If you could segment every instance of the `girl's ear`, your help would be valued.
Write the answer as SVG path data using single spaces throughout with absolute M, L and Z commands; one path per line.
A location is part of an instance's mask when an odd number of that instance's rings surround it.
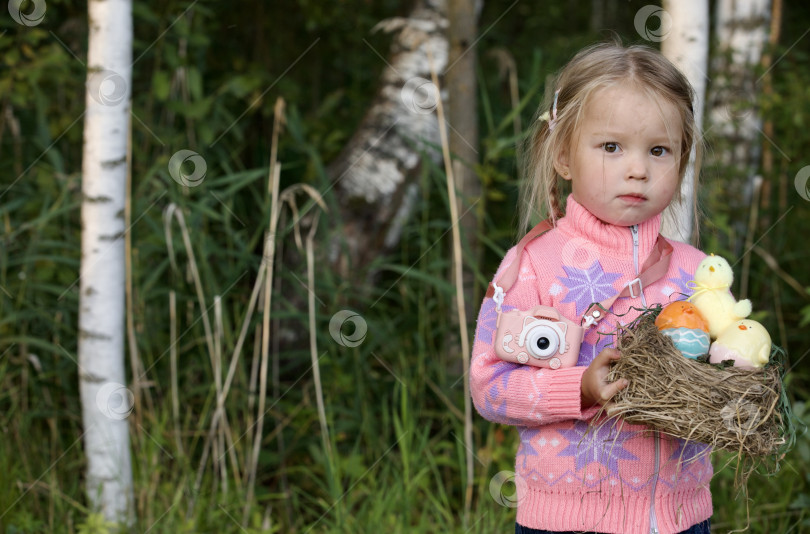
M 571 176 L 569 171 L 568 158 L 567 152 L 564 150 L 559 151 L 554 159 L 554 167 L 557 173 L 561 176 L 566 180 L 571 180 Z

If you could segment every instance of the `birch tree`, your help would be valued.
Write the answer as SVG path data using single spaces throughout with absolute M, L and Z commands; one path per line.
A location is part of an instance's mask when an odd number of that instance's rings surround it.
M 88 4 L 89 28 L 88 57 L 82 174 L 82 234 L 80 279 L 78 363 L 84 432 L 83 436 L 87 461 L 86 491 L 91 505 L 108 520 L 128 524 L 133 516 L 132 471 L 127 417 L 132 407 L 132 395 L 125 385 L 124 348 L 124 232 L 124 211 L 127 164 L 127 138 L 129 127 L 132 45 L 132 9 L 130 0 L 90 0 Z
M 713 139 L 716 140 L 715 153 L 720 163 L 727 167 L 736 175 L 738 183 L 751 183 L 759 165 L 761 151 L 757 141 L 763 124 L 756 106 L 758 77 L 756 69 L 760 62 L 767 39 L 770 16 L 770 0 L 718 0 L 716 7 L 715 31 L 718 51 L 713 69 L 714 73 L 709 114 Z M 749 186 L 746 196 L 751 195 Z M 732 190 L 740 190 L 732 186 Z
M 408 16 L 389 19 L 380 23 L 377 28 L 394 34 L 391 50 L 381 77 L 380 87 L 365 117 L 337 159 L 328 166 L 328 173 L 335 186 L 343 227 L 340 237 L 345 245 L 342 251 L 334 250 L 334 261 L 342 275 L 351 277 L 366 266 L 383 251 L 392 249 L 399 241 L 402 228 L 414 206 L 419 188 L 416 181 L 424 153 L 436 163 L 441 161 L 441 153 L 434 148 L 439 145 L 439 133 L 435 110 L 439 96 L 437 88 L 430 80 L 432 69 L 441 74 L 448 65 L 447 17 L 445 0 L 419 0 Z
M 663 7 L 670 21 L 668 32 L 662 36 L 661 52 L 685 74 L 695 91 L 695 99 L 693 106 L 695 121 L 699 128 L 702 128 L 707 80 L 709 36 L 709 11 L 708 0 L 664 0 Z M 668 208 L 663 219 L 663 233 L 666 237 L 688 243 L 693 232 L 694 218 L 692 214 L 694 209 L 695 177 L 694 169 L 696 153 L 694 147 L 690 155 L 689 164 L 681 186 L 682 203 L 674 205 Z

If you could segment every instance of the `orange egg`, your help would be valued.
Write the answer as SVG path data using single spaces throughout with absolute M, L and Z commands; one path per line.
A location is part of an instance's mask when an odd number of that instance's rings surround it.
M 656 327 L 660 330 L 685 327 L 683 328 L 698 329 L 709 332 L 708 323 L 698 309 L 692 304 L 686 301 L 676 301 L 665 306 L 655 320 Z

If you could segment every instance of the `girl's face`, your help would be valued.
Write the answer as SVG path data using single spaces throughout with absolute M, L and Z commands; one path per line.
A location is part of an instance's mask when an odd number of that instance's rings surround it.
M 660 213 L 668 206 L 679 186 L 679 166 L 682 138 L 681 118 L 675 106 L 663 100 L 655 101 L 641 90 L 631 85 L 619 85 L 599 89 L 594 92 L 585 108 L 578 130 L 574 132 L 569 148 L 558 155 L 555 161 L 555 169 L 566 179 L 572 180 L 572 194 L 577 201 L 602 221 L 613 225 L 628 226 L 640 223 Z

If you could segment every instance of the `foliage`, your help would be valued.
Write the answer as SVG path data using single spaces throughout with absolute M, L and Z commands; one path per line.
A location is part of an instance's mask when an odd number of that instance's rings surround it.
M 135 337 L 143 368 L 138 404 L 130 417 L 135 465 L 137 532 L 236 531 L 241 523 L 250 532 L 297 532 L 392 531 L 502 532 L 513 529 L 514 511 L 497 503 L 489 485 L 496 473 L 513 469 L 516 432 L 475 418 L 475 518 L 462 525 L 465 479 L 460 364 L 451 321 L 453 301 L 446 229 L 450 223 L 442 170 L 425 164 L 418 206 L 396 254 L 378 259 L 376 284 L 359 291 L 337 278 L 328 265 L 328 234 L 337 222 L 324 215 L 316 239 L 316 332 L 331 441 L 326 449 L 321 441 L 308 353 L 307 294 L 302 259 L 289 224 L 283 227 L 279 291 L 273 297 L 274 340 L 278 345 L 278 390 L 270 391 L 255 503 L 243 523 L 244 482 L 227 459 L 208 464 L 197 486 L 203 446 L 216 403 L 215 380 L 193 280 L 186 267 L 187 252 L 176 226 L 172 229 L 177 268 L 170 261 L 160 214 L 172 202 L 185 214 L 207 306 L 222 297 L 221 350 L 226 365 L 236 344 L 260 261 L 270 210 L 267 171 L 273 104 L 280 95 L 289 103 L 288 124 L 279 149 L 282 186 L 306 182 L 331 199 L 324 165 L 335 157 L 370 103 L 390 38 L 370 31 L 380 19 L 405 14 L 399 3 L 361 0 L 327 3 L 308 1 L 229 3 L 170 0 L 166 2 L 134 2 L 135 38 L 133 81 L 132 244 Z M 108 526 L 86 506 L 76 366 L 82 121 L 86 59 L 85 5 L 53 0 L 41 25 L 25 28 L 8 17 L 0 18 L 0 177 L 0 426 L 8 438 L 0 441 L 0 467 L 7 483 L 0 488 L 0 525 L 8 532 L 103 532 Z M 485 2 L 477 45 L 481 101 L 481 170 L 487 206 L 480 214 L 486 253 L 481 264 L 469 264 L 482 288 L 515 236 L 516 168 L 512 102 L 491 50 L 504 47 L 516 58 L 522 107 L 518 113 L 526 128 L 544 91 L 546 79 L 580 47 L 609 34 L 590 29 L 589 3 L 548 2 L 541 9 L 531 3 Z M 800 6 L 786 6 L 782 42 L 774 51 L 773 92 L 759 99 L 764 118 L 773 121 L 775 163 L 752 240 L 806 288 L 808 253 L 801 230 L 810 218 L 810 203 L 798 196 L 792 181 L 801 168 L 808 139 L 802 118 L 810 115 L 808 55 L 794 45 L 810 21 Z M 810 339 L 798 322 L 809 314 L 807 301 L 758 254 L 751 256 L 748 293 L 774 336 L 793 358 L 790 390 L 797 401 L 808 399 L 805 355 Z M 751 532 L 785 531 L 808 522 L 810 444 L 804 434 L 779 475 L 750 485 Z M 254 315 L 226 405 L 236 465 L 246 464 L 257 395 L 250 382 L 259 317 Z M 725 178 L 722 169 L 708 169 L 701 202 L 707 212 L 702 248 L 736 256 L 740 224 L 747 229 L 748 213 L 731 213 L 724 205 Z M 713 482 L 716 524 L 739 527 L 742 504 L 730 484 L 734 474 L 723 470 Z M 208 174 L 198 187 L 184 187 L 169 175 L 167 161 L 180 149 L 194 150 L 206 160 Z M 363 342 L 353 347 L 337 342 L 329 321 L 341 309 L 357 310 L 369 329 Z M 180 428 L 172 420 L 170 292 L 177 298 Z M 602 22 L 629 41 L 638 41 L 632 16 L 644 2 L 618 3 Z

